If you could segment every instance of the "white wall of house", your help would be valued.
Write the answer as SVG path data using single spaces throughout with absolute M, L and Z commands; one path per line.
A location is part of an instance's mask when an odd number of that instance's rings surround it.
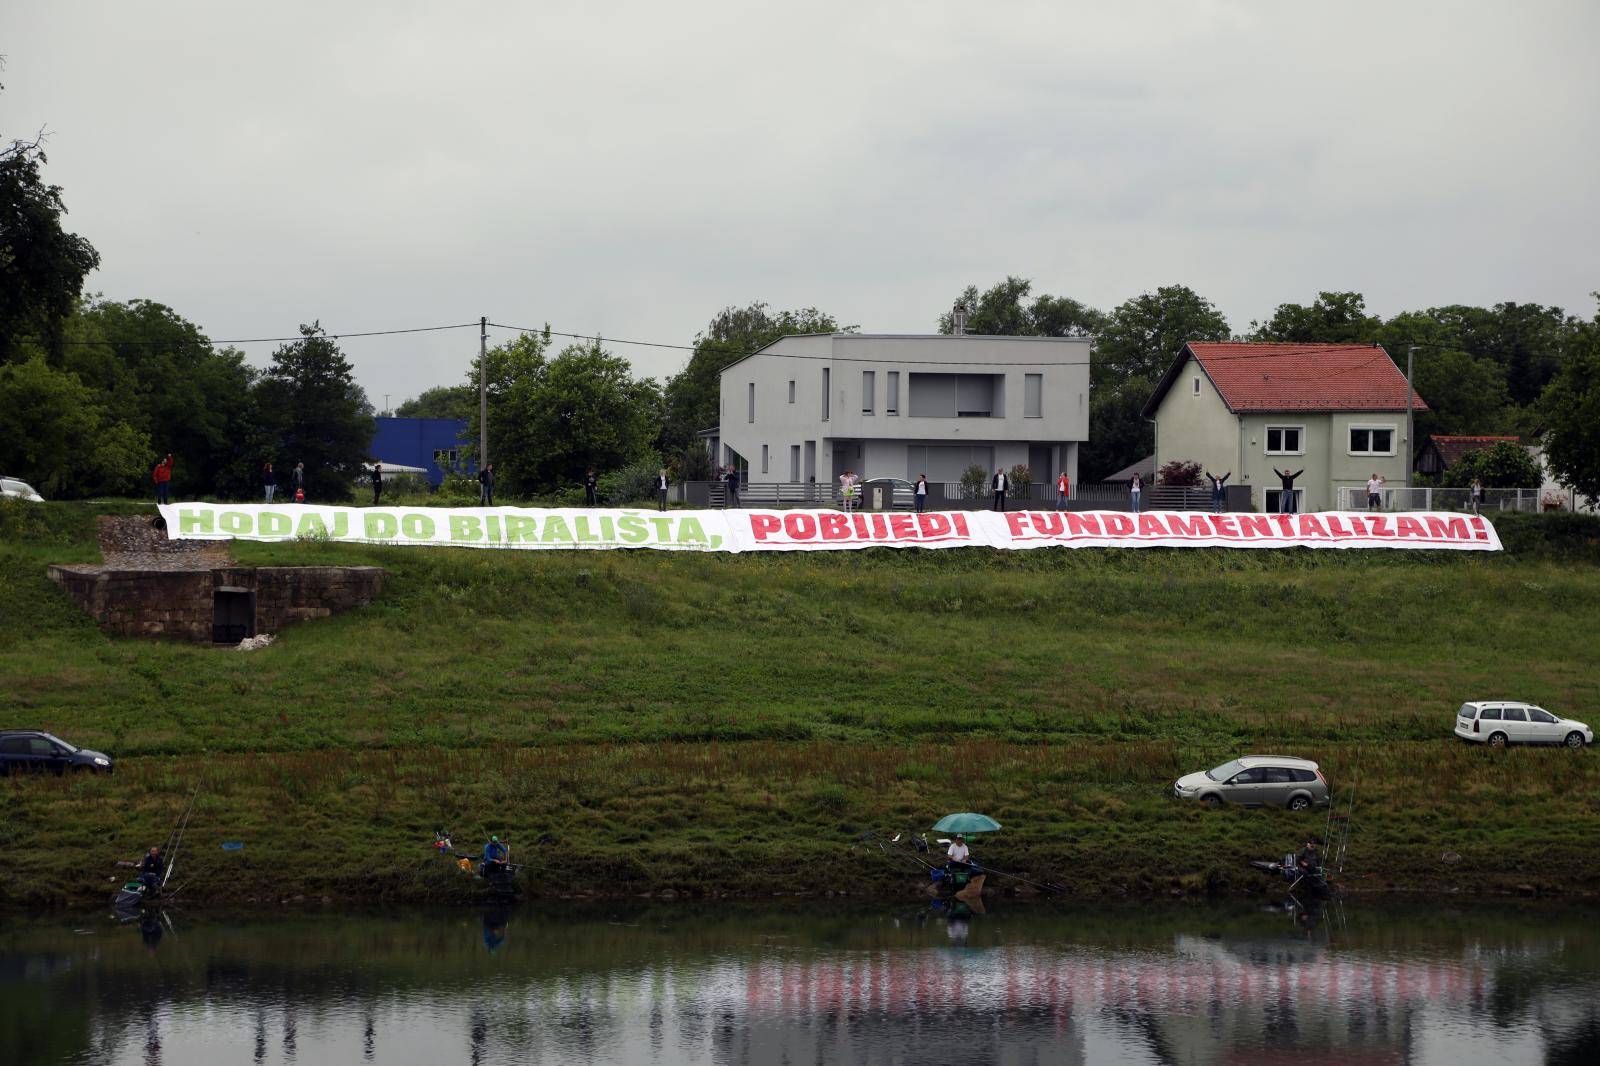
M 912 478 L 923 472 L 933 481 L 954 480 L 969 462 L 1032 466 L 1037 480 L 1064 469 L 1076 480 L 1078 447 L 1088 434 L 1089 343 L 1086 339 L 835 334 L 784 338 L 722 371 L 719 435 L 726 463 L 730 449 L 748 462 L 751 482 L 830 480 L 847 467 L 866 477 Z

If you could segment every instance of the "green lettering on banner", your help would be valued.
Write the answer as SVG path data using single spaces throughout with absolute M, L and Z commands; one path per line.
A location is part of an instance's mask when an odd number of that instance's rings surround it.
M 392 540 L 398 537 L 398 520 L 391 514 L 380 512 L 368 511 L 364 517 L 364 537 L 369 540 Z
M 648 520 L 655 528 L 655 539 L 659 542 L 668 542 L 671 538 L 671 525 L 672 519 L 668 517 L 652 517 Z
M 575 518 L 575 541 L 581 543 L 587 543 L 598 542 L 601 538 L 597 535 L 591 535 L 588 516 L 580 515 Z
M 254 524 L 252 516 L 243 512 L 231 511 L 223 511 L 219 518 L 219 527 L 223 532 L 236 536 L 246 536 L 253 532 Z
M 698 519 L 686 516 L 680 519 L 677 539 L 677 543 L 706 543 L 707 539 L 705 532 Z
M 425 514 L 413 512 L 403 515 L 400 520 L 401 532 L 406 538 L 417 540 L 432 540 L 435 533 L 435 525 L 433 519 Z
M 542 539 L 542 543 L 565 542 L 569 543 L 573 542 L 573 537 L 564 519 L 557 515 L 551 515 L 545 522 Z
M 643 516 L 629 514 L 621 517 L 617 520 L 618 534 L 620 540 L 626 543 L 640 543 L 648 538 L 648 531 Z
M 538 538 L 538 529 L 536 520 L 531 517 L 519 515 L 506 515 L 504 519 L 505 523 L 505 539 L 507 543 L 526 542 L 536 542 Z
M 450 515 L 449 519 L 450 541 L 478 541 L 483 539 L 482 525 L 477 517 L 466 515 Z
M 191 510 L 186 508 L 180 509 L 179 518 L 179 534 L 210 534 L 214 532 L 214 513 L 210 510 Z
M 349 535 L 349 512 L 340 509 L 333 514 L 333 526 L 330 532 L 330 536 L 335 539 L 347 539 Z
M 277 512 L 262 511 L 259 515 L 257 521 L 258 534 L 262 536 L 281 537 L 288 538 L 292 533 L 292 521 L 287 515 Z
M 318 537 L 325 538 L 329 535 L 327 528 L 322 518 L 314 512 L 308 512 L 300 518 L 296 531 L 297 537 Z

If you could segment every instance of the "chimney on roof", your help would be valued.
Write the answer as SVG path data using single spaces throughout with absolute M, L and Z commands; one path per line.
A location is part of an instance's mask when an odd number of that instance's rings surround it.
M 967 306 L 963 300 L 958 300 L 955 304 L 952 311 L 952 334 L 958 336 L 966 335 L 966 324 L 969 312 Z

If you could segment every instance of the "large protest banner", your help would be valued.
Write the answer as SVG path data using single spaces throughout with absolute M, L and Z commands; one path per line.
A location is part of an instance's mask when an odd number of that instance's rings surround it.
M 179 503 L 160 506 L 170 539 L 227 539 L 283 541 L 301 538 L 362 543 L 517 549 L 601 549 L 638 548 L 719 552 L 843 550 L 877 546 L 933 549 L 972 546 L 1011 550 L 1050 547 L 1398 548 L 1497 551 L 1502 547 L 1494 526 L 1482 517 L 1436 512 L 1397 513 L 1321 512 L 1296 515 L 1185 512 L 949 511 L 922 513 L 845 513 L 828 510 L 678 510 L 391 507 L 362 508 L 304 505 Z

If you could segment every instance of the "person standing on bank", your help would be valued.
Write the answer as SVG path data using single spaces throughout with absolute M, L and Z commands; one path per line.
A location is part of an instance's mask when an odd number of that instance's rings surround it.
M 304 502 L 304 486 L 305 476 L 304 463 L 300 460 L 291 472 L 291 482 L 292 498 L 297 502 Z
M 1469 502 L 1471 511 L 1474 516 L 1481 515 L 1481 507 L 1484 500 L 1484 487 L 1479 477 L 1474 477 L 1471 482 L 1469 490 Z
M 1368 511 L 1381 511 L 1381 491 L 1386 480 L 1374 471 L 1366 484 Z
M 997 466 L 991 485 L 994 496 L 993 510 L 1003 513 L 1006 509 L 1006 497 L 1009 487 L 1009 479 L 1003 468 Z
M 1213 513 L 1220 513 L 1224 510 L 1225 490 L 1225 484 L 1231 476 L 1231 471 L 1219 477 L 1208 472 L 1204 475 L 1211 483 L 1211 500 Z
M 1274 473 L 1279 476 L 1281 485 L 1279 514 L 1295 514 L 1297 510 L 1294 488 L 1294 481 L 1304 473 L 1304 469 L 1291 473 L 1273 468 Z
M 728 507 L 740 508 L 739 489 L 739 474 L 736 466 L 730 463 L 724 476 Z
M 593 468 L 589 468 L 586 472 L 583 483 L 585 494 L 585 507 L 597 507 L 597 478 Z
M 1130 486 L 1131 510 L 1135 513 L 1141 512 L 1142 482 L 1142 476 L 1137 472 L 1132 475 Z
M 914 495 L 915 513 L 925 513 L 928 493 L 928 486 L 925 474 L 920 474 L 914 486 Z
M 1065 509 L 1066 504 L 1070 497 L 1070 479 L 1063 470 L 1058 476 L 1056 486 L 1057 491 L 1056 506 L 1057 510 Z
M 371 474 L 371 478 L 373 493 L 372 505 L 376 507 L 379 503 L 382 487 L 382 477 L 381 460 L 375 460 Z
M 170 496 L 170 484 L 173 467 L 173 456 L 169 453 L 155 465 L 152 477 L 155 486 L 158 504 L 168 504 Z
M 266 504 L 272 504 L 276 486 L 276 476 L 271 461 L 264 464 L 262 475 Z
M 670 481 L 668 469 L 660 468 L 658 472 L 657 481 L 658 510 L 665 512 L 668 508 L 668 493 Z
M 478 478 L 480 485 L 480 506 L 494 507 L 493 495 L 494 491 L 494 478 L 493 463 L 488 463 L 479 471 Z

